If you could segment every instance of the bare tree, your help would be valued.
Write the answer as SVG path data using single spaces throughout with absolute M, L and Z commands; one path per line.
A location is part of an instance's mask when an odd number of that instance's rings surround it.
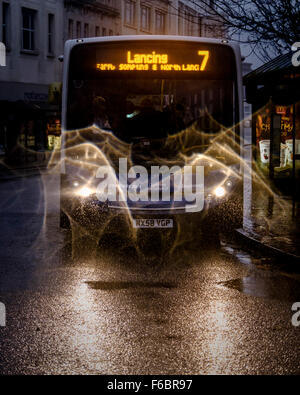
M 279 55 L 291 49 L 291 45 L 300 40 L 300 0 L 198 0 L 190 1 L 198 8 L 200 12 L 207 16 L 213 21 L 221 21 L 228 30 L 231 37 L 235 37 L 241 44 L 250 44 L 255 54 L 263 60 L 267 60 L 274 55 Z

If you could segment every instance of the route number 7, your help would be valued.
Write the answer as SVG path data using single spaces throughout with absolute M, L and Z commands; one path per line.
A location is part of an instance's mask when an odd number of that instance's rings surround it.
M 203 60 L 201 65 L 200 70 L 203 71 L 205 70 L 209 59 L 210 53 L 209 51 L 198 51 L 198 55 L 201 56 L 203 56 Z

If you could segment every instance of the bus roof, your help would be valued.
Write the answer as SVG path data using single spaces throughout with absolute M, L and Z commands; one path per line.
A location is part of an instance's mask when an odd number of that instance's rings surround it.
M 66 41 L 65 48 L 66 51 L 71 50 L 75 46 L 79 44 L 99 43 L 108 42 L 117 42 L 140 41 L 178 41 L 206 43 L 224 45 L 232 47 L 235 51 L 239 50 L 239 45 L 228 40 L 224 39 L 218 39 L 202 37 L 181 36 L 171 35 L 126 35 L 122 36 L 110 36 L 90 38 L 86 38 L 74 39 Z

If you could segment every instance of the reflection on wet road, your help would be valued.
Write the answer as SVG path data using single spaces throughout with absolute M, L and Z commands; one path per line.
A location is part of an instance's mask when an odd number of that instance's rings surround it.
M 226 242 L 218 249 L 206 248 L 205 240 L 192 250 L 180 249 L 162 263 L 149 265 L 139 260 L 135 253 L 121 254 L 116 250 L 98 248 L 93 257 L 74 261 L 70 253 L 70 236 L 67 231 L 60 231 L 58 225 L 58 177 L 55 175 L 28 179 L 24 185 L 19 181 L 2 183 L 0 192 L 1 210 L 0 299 L 7 307 L 7 326 L 0 329 L 0 373 L 51 374 L 209 374 L 213 373 L 228 374 L 269 374 L 300 373 L 299 351 L 300 343 L 300 330 L 291 325 L 291 304 L 299 300 L 299 275 L 276 270 L 271 260 L 263 260 L 239 250 L 237 246 Z
M 263 258 L 259 259 L 252 257 L 247 253 L 234 248 L 228 244 L 224 245 L 224 249 L 238 258 L 239 262 L 247 265 L 250 270 L 245 277 L 233 279 L 223 282 L 219 284 L 228 288 L 237 290 L 247 295 L 271 299 L 277 299 L 281 301 L 289 301 L 292 303 L 296 300 L 300 300 L 300 289 L 299 282 L 300 278 L 299 273 L 299 269 L 294 273 L 284 272 L 284 263 L 276 262 L 276 270 L 274 273 L 274 266 L 271 258 Z
M 300 300 L 300 292 L 299 281 L 281 276 L 263 277 L 260 275 L 254 275 L 241 278 L 230 280 L 220 284 L 232 289 L 235 289 L 247 295 L 287 301 L 293 303 L 297 300 Z
M 90 288 L 94 289 L 111 291 L 116 290 L 127 289 L 148 288 L 167 288 L 169 289 L 174 288 L 177 286 L 174 284 L 169 283 L 147 282 L 121 282 L 123 281 L 117 282 L 105 282 L 97 281 L 95 282 L 87 282 Z

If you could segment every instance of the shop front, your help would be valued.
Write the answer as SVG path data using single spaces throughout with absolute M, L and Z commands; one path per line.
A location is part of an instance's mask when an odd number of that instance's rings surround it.
M 252 139 L 254 150 L 254 157 L 260 170 L 273 181 L 274 184 L 285 194 L 299 198 L 300 162 L 300 67 L 294 67 L 291 62 L 292 54 L 287 54 L 277 58 L 249 74 L 244 77 L 247 95 L 246 100 L 253 105 Z
M 5 158 L 6 163 L 13 166 L 42 160 L 46 157 L 45 153 L 54 149 L 54 145 L 58 148 L 61 133 L 60 120 L 60 111 L 59 104 L 50 102 L 49 97 L 49 85 L 26 84 L 9 82 L 0 82 L 0 152 L 1 156 Z M 51 141 L 56 141 L 53 145 Z

